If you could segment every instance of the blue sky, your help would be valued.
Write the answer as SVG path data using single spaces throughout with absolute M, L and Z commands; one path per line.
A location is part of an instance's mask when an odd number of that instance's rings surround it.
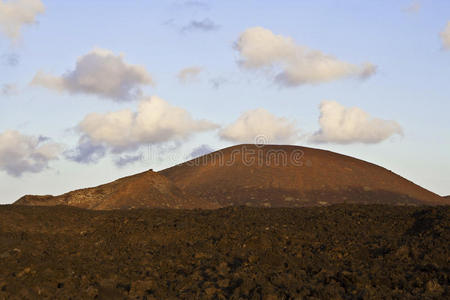
M 271 142 L 288 143 L 326 149 L 353 156 L 381 165 L 439 194 L 450 195 L 450 83 L 450 54 L 443 33 L 450 19 L 450 1 L 135 1 L 78 1 L 22 0 L 18 1 L 0 1 L 0 80 L 0 142 L 0 203 L 11 203 L 24 194 L 58 194 L 77 188 L 95 185 L 150 168 L 158 170 L 186 160 L 194 149 L 202 145 L 215 150 L 242 142 L 249 142 L 255 133 L 266 135 Z M 94 77 L 95 88 L 82 86 L 94 67 L 102 68 L 106 56 L 124 68 L 120 78 L 140 91 L 140 96 L 126 100 L 103 93 L 100 86 L 111 74 Z M 143 102 L 150 107 L 142 113 L 143 118 L 156 118 L 151 128 L 135 125 L 133 138 L 122 136 L 115 125 L 108 126 L 109 113 L 130 109 L 134 113 Z M 70 159 L 69 151 L 77 148 L 83 135 L 92 147 L 102 147 L 106 154 L 96 162 L 82 163 Z M 16 16 L 3 5 L 22 1 L 17 9 L 27 9 L 38 2 L 43 5 L 45 11 L 36 10 L 32 20 L 13 21 Z M 11 149 L 18 140 L 29 142 L 20 155 L 11 155 Z M 120 168 L 114 163 L 121 157 L 141 157 Z M 39 71 L 52 77 L 52 84 L 34 80 Z M 350 131 L 331 121 L 336 115 L 346 120 Z M 364 62 L 376 66 L 376 71 L 364 77 Z M 177 119 L 174 106 L 183 111 L 183 123 Z M 292 84 L 278 81 L 276 74 L 284 74 Z M 20 35 L 6 31 L 20 24 Z M 160 98 L 164 117 L 155 116 L 158 108 Z M 325 114 L 324 101 L 336 104 Z M 364 113 L 378 122 L 360 121 Z M 179 72 L 185 69 L 190 77 L 180 80 Z M 85 117 L 95 112 L 101 117 L 87 121 Z M 83 57 L 87 63 L 83 70 L 76 65 Z M 321 65 L 324 59 L 338 75 Z M 168 121 L 170 127 L 159 130 L 159 124 Z M 6 140 L 5 131 L 18 133 Z M 144 70 L 144 76 L 132 67 L 137 65 Z M 90 68 L 88 56 L 98 63 Z M 315 135 L 321 135 L 322 143 L 313 140 Z M 116 143 L 132 144 L 131 150 Z M 123 77 L 132 73 L 134 80 Z M 104 131 L 114 135 L 114 142 Z M 50 138 L 40 142 L 38 136 Z M 128 114 L 120 113 L 120 121 Z M 39 151 L 41 161 L 34 158 Z M 24 158 L 30 165 L 23 166 Z

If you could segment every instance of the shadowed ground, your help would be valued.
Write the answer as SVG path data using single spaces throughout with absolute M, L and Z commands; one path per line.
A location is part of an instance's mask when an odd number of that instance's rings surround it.
M 338 205 L 334 206 L 295 209 L 238 207 L 213 210 L 175 210 L 153 209 L 96 211 L 65 207 L 0 206 L 0 299 L 34 299 L 38 298 L 83 299 L 299 299 L 306 297 L 313 299 L 444 299 L 450 296 L 448 285 L 449 275 L 450 207 L 407 207 L 376 205 Z

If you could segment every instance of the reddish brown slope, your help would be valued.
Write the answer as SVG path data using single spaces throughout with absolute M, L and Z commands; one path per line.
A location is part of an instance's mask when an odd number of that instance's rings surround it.
M 149 171 L 122 178 L 110 183 L 91 188 L 82 189 L 74 191 L 58 196 L 42 196 L 26 195 L 14 203 L 18 205 L 40 205 L 44 206 L 65 205 L 98 210 L 122 209 L 137 208 L 184 208 L 188 209 L 197 208 L 216 208 L 219 206 L 202 199 L 196 199 L 187 195 L 167 179 L 163 176 L 150 170 Z
M 267 145 L 263 147 L 252 145 L 240 145 L 221 150 L 182 164 L 160 171 L 160 173 L 174 182 L 179 188 L 196 197 L 208 201 L 218 202 L 222 205 L 251 205 L 271 207 L 276 206 L 294 207 L 298 206 L 321 205 L 344 202 L 353 203 L 425 204 L 448 204 L 449 201 L 379 166 L 360 160 L 328 151 L 294 146 Z

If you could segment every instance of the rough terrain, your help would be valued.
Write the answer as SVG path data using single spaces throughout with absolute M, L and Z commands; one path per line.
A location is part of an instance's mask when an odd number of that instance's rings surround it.
M 39 298 L 68 299 L 361 299 L 449 299 L 450 207 L 427 207 L 371 205 L 340 205 L 306 208 L 261 208 L 237 207 L 214 210 L 191 210 L 147 209 L 103 211 L 87 210 L 64 206 L 40 207 L 12 205 L 0 207 L 0 299 L 35 299 Z

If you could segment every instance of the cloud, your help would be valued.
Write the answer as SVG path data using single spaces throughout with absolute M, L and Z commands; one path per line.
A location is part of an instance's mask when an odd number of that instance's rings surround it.
M 153 79 L 143 66 L 127 64 L 124 60 L 124 54 L 116 55 L 108 50 L 96 48 L 87 54 L 80 57 L 77 61 L 75 69 L 66 73 L 61 76 L 54 76 L 41 71 L 37 73 L 31 83 L 33 85 L 38 85 L 61 92 L 65 91 L 74 94 L 90 94 L 118 101 L 127 101 L 134 100 L 142 96 L 141 86 L 154 84 Z
M 21 35 L 21 31 L 24 26 L 36 23 L 36 19 L 37 15 L 45 13 L 45 8 L 43 4 L 40 0 L 26 0 L 4 1 L 0 0 L 0 31 L 10 39 L 15 42 Z
M 209 145 L 203 144 L 193 149 L 191 153 L 189 155 L 187 159 L 191 159 L 195 158 L 214 152 L 214 148 L 213 150 Z
M 164 26 L 170 27 L 174 27 L 175 25 L 175 19 L 173 18 L 171 18 L 166 20 L 162 23 L 160 23 Z
M 2 54 L 0 61 L 1 61 L 1 65 L 11 67 L 17 66 L 19 64 L 20 60 L 20 58 L 18 54 L 12 53 Z
M 203 70 L 203 68 L 195 66 L 190 67 L 186 68 L 185 68 L 179 71 L 179 72 L 177 75 L 178 80 L 183 83 L 186 83 L 194 81 Z
M 413 1 L 405 8 L 404 9 L 405 12 L 410 13 L 418 13 L 420 11 L 421 7 L 421 3 L 418 1 Z
M 117 167 L 121 168 L 126 166 L 127 165 L 134 163 L 143 159 L 143 155 L 142 154 L 138 154 L 136 155 L 127 155 L 121 156 L 117 159 L 114 162 Z
M 66 159 L 80 163 L 85 164 L 95 163 L 105 156 L 107 150 L 105 146 L 100 144 L 95 144 L 90 140 L 88 136 L 82 135 L 79 140 L 76 148 L 74 149 L 68 150 L 63 153 Z
M 133 151 L 145 144 L 161 144 L 173 141 L 185 140 L 195 133 L 209 130 L 217 128 L 217 125 L 205 120 L 194 120 L 186 110 L 171 105 L 159 97 L 154 96 L 144 99 L 140 102 L 136 113 L 128 109 L 102 114 L 96 113 L 92 113 L 88 115 L 79 123 L 78 128 L 83 137 L 82 143 L 87 142 L 90 147 L 98 146 L 102 146 L 110 150 L 114 153 L 120 153 L 128 151 Z
M 38 137 L 38 143 L 43 143 L 51 140 L 51 138 L 46 136 L 40 135 Z
M 367 113 L 359 108 L 355 107 L 347 108 L 335 101 L 323 101 L 320 105 L 320 110 L 321 114 L 319 119 L 320 129 L 311 137 L 311 141 L 317 143 L 335 143 L 340 144 L 361 143 L 372 144 L 381 142 L 396 134 L 403 135 L 403 131 L 401 127 L 396 121 L 384 120 L 372 117 Z
M 24 135 L 17 131 L 13 130 L 8 130 L 0 133 L 0 170 L 4 171 L 8 174 L 15 177 L 19 177 L 25 172 L 37 173 L 47 169 L 50 161 L 58 159 L 62 147 L 59 144 L 43 141 L 37 137 Z
M 211 85 L 214 89 L 218 89 L 224 85 L 230 82 L 226 77 L 217 77 L 210 79 L 210 81 L 209 81 Z
M 294 123 L 283 117 L 277 117 L 261 107 L 260 109 L 251 110 L 244 113 L 233 123 L 223 129 L 219 132 L 219 136 L 223 139 L 234 142 L 245 143 L 291 143 L 296 142 L 299 138 L 299 132 Z
M 185 7 L 197 9 L 200 9 L 209 10 L 209 8 L 210 8 L 208 4 L 202 1 L 197 1 L 191 0 L 193 1 L 186 1 L 183 3 Z
M 16 85 L 14 84 L 3 84 L 0 90 L 0 94 L 7 97 L 13 95 L 17 94 L 18 93 L 18 89 Z
M 193 20 L 188 24 L 184 26 L 181 28 L 181 32 L 201 31 L 205 32 L 219 30 L 220 26 L 216 24 L 211 20 L 209 18 L 205 18 L 205 19 L 199 21 Z
M 444 30 L 440 33 L 440 35 L 442 42 L 443 48 L 446 50 L 450 50 L 450 21 L 448 21 L 446 26 Z
M 265 70 L 270 77 L 277 83 L 284 86 L 297 86 L 305 84 L 316 84 L 344 78 L 353 77 L 363 79 L 372 76 L 376 71 L 376 66 L 370 63 L 365 63 L 361 65 L 357 65 L 341 61 L 330 55 L 325 54 L 320 51 L 311 49 L 306 46 L 299 45 L 291 38 L 280 35 L 276 35 L 269 30 L 261 27 L 256 27 L 248 29 L 242 33 L 234 45 L 234 49 L 238 51 L 240 55 L 239 65 L 243 68 L 251 70 Z

